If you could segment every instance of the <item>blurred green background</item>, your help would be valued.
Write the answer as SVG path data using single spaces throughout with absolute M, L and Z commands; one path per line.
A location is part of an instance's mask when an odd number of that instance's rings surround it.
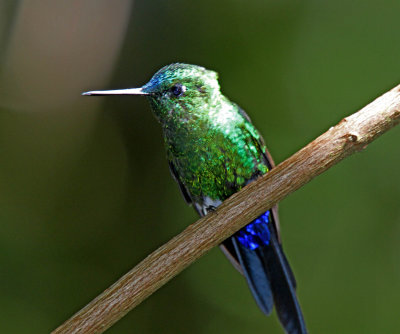
M 263 135 L 276 162 L 281 162 L 314 138 L 400 81 L 399 1 L 233 0 L 209 1 L 157 0 L 147 1 L 107 0 L 65 1 L 14 1 L 0 0 L 0 333 L 47 333 L 59 325 L 151 252 L 197 219 L 193 209 L 186 206 L 168 171 L 160 130 L 143 98 L 86 98 L 79 95 L 85 90 L 135 87 L 144 84 L 160 66 L 177 61 L 198 64 L 219 72 L 223 91 L 247 111 Z M 363 152 L 347 159 L 280 203 L 284 247 L 297 276 L 299 297 L 310 333 L 396 333 L 400 325 L 400 199 L 399 153 L 400 129 L 395 128 L 372 144 Z M 237 274 L 218 249 L 214 249 L 152 296 L 110 329 L 107 333 L 282 333 L 276 316 L 265 318 L 256 306 L 243 278 Z

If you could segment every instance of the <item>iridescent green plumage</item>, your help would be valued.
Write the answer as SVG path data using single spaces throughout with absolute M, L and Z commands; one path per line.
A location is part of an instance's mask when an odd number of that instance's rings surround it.
M 237 191 L 253 178 L 267 171 L 268 167 L 262 154 L 266 150 L 261 137 L 244 112 L 234 103 L 228 100 L 220 91 L 216 73 L 198 66 L 182 64 L 173 64 L 162 69 L 153 76 L 149 83 L 143 87 L 145 92 L 152 93 L 149 97 L 153 110 L 163 129 L 168 158 L 174 166 L 181 182 L 185 186 L 193 201 L 200 202 L 206 196 L 214 200 L 223 200 Z M 172 88 L 179 84 L 185 91 L 179 96 L 175 96 Z

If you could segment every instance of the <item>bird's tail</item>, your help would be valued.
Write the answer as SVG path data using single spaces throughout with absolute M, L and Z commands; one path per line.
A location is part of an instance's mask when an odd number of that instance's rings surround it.
M 269 243 L 253 249 L 244 245 L 239 239 L 238 233 L 231 237 L 231 241 L 236 254 L 235 254 L 252 293 L 260 309 L 268 316 L 271 312 L 274 304 L 281 323 L 288 334 L 306 334 L 307 331 L 302 313 L 297 298 L 295 289 L 296 283 L 292 272 L 278 240 L 276 232 L 274 227 L 269 226 Z

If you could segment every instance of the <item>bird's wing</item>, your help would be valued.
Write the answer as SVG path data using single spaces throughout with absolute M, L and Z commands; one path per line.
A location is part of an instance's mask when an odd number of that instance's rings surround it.
M 232 238 L 228 238 L 219 246 L 225 255 L 236 269 L 243 275 L 244 275 L 243 269 L 239 261 L 236 249 L 234 244 Z M 258 138 L 251 136 L 254 142 L 263 156 L 265 162 L 269 170 L 276 166 L 267 148 L 261 135 L 259 135 Z M 275 205 L 271 210 L 271 214 L 272 218 L 271 220 L 274 227 L 277 238 L 279 244 L 281 244 L 280 231 L 279 219 L 278 210 L 278 205 Z M 284 259 L 287 265 L 290 277 L 292 281 L 293 286 L 296 287 L 296 282 L 293 274 L 288 264 L 285 255 Z M 243 109 L 239 108 L 239 112 L 246 121 L 252 124 L 250 118 Z
M 176 182 L 178 183 L 181 193 L 185 200 L 188 205 L 192 204 L 192 200 L 188 191 L 180 179 L 179 175 L 172 161 L 170 160 L 168 160 L 168 162 L 171 174 Z
M 251 138 L 253 139 L 254 143 L 258 148 L 260 152 L 263 156 L 265 162 L 269 170 L 270 170 L 275 167 L 275 165 L 274 161 L 265 144 L 263 137 L 258 132 L 258 138 L 257 138 L 253 136 Z M 276 205 L 271 209 L 273 217 L 273 221 L 276 231 L 278 241 L 281 243 L 280 231 L 280 227 L 278 211 L 278 205 Z M 239 107 L 239 112 L 246 122 L 252 124 L 250 117 L 247 114 L 243 109 Z

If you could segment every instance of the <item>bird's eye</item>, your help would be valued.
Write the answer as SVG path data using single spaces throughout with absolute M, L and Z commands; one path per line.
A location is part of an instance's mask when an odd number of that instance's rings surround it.
M 186 87 L 180 84 L 175 84 L 171 89 L 172 94 L 177 97 L 181 96 L 186 90 Z

